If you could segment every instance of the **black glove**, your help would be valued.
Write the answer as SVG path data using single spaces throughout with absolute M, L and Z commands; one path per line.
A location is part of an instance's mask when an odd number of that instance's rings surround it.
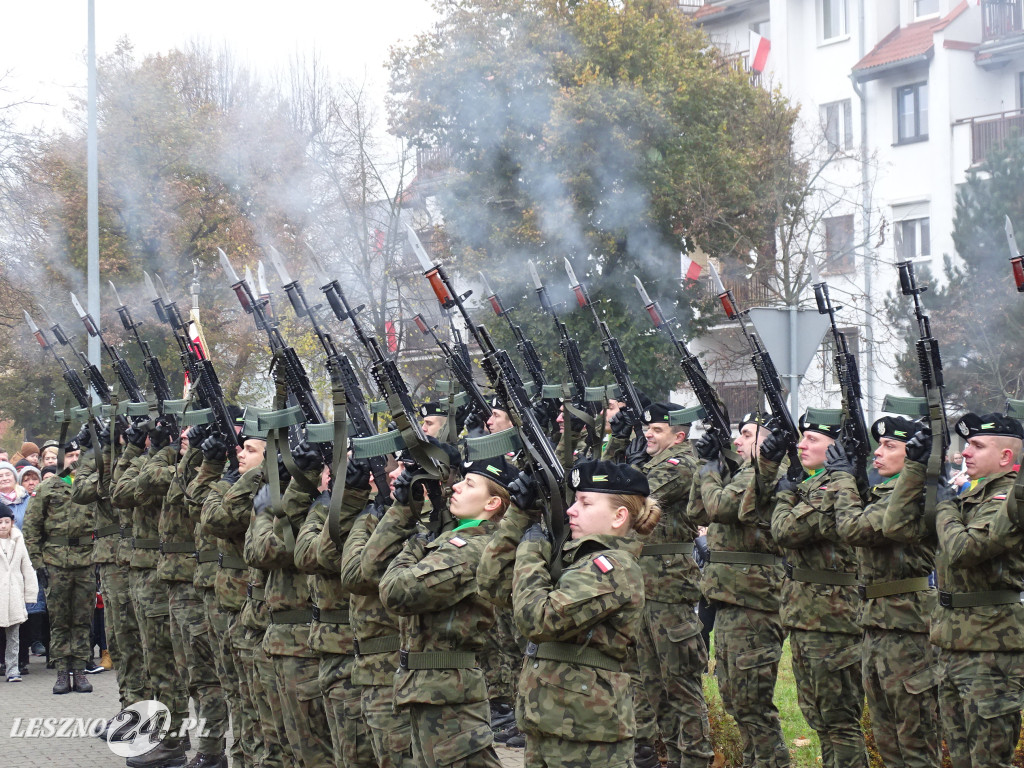
M 157 420 L 155 428 L 150 433 L 150 438 L 151 450 L 154 452 L 158 451 L 171 444 L 172 440 L 176 437 L 175 433 L 175 427 L 161 417 Z
M 196 425 L 190 428 L 187 433 L 187 436 L 191 446 L 199 447 L 205 439 L 206 440 L 211 434 L 210 425 L 202 424 L 200 425 Z
M 228 446 L 226 442 L 220 434 L 211 434 L 199 446 L 205 460 L 212 461 L 222 461 L 226 460 L 228 453 Z
M 82 426 L 77 435 L 72 439 L 78 443 L 81 449 L 87 449 L 92 447 L 92 435 L 88 425 L 88 424 Z
M 694 444 L 694 448 L 699 458 L 706 462 L 709 462 L 717 458 L 721 452 L 721 447 L 718 440 L 709 432 L 705 432 Z
M 49 583 L 49 577 L 48 570 L 46 566 L 42 566 L 36 570 L 37 579 L 40 586 L 44 589 L 48 587 Z
M 722 476 L 722 463 L 720 459 L 716 457 L 703 463 L 699 470 L 699 476 L 704 477 L 713 473 L 717 473 Z
M 799 484 L 796 480 L 788 476 L 788 474 L 779 479 L 776 485 L 775 492 L 777 494 L 784 492 L 795 491 Z
M 532 541 L 551 541 L 548 533 L 544 530 L 539 522 L 537 522 L 530 526 L 523 534 L 521 541 L 525 542 Z
M 419 468 L 414 464 L 415 470 L 410 470 L 409 465 L 406 465 L 402 472 L 395 481 L 392 493 L 394 500 L 398 503 L 404 506 L 409 506 L 411 501 L 423 501 L 423 491 L 422 482 L 412 483 L 413 476 Z
M 111 441 L 111 433 L 109 421 L 99 429 L 97 433 L 97 439 L 101 448 L 105 448 L 109 446 Z
M 258 515 L 272 512 L 270 505 L 270 492 L 269 485 L 263 484 L 253 498 L 253 505 L 254 513 Z
M 789 436 L 781 430 L 773 430 L 771 434 L 765 439 L 761 446 L 760 451 L 761 456 L 769 461 L 776 462 L 781 462 L 788 450 L 791 442 Z
M 610 428 L 612 437 L 619 439 L 629 439 L 632 432 L 637 422 L 630 411 L 624 407 L 614 415 L 610 421 Z
M 292 456 L 298 468 L 304 472 L 315 470 L 320 471 L 324 465 L 322 457 L 317 449 L 304 440 L 292 450 Z
M 528 511 L 532 509 L 537 502 L 538 494 L 538 488 L 531 474 L 524 471 L 520 471 L 519 475 L 511 482 L 508 488 L 512 503 L 518 508 L 523 511 Z
M 642 465 L 649 458 L 647 452 L 647 442 L 646 438 L 642 436 L 638 436 L 629 443 L 625 452 L 625 463 L 636 466 Z
M 287 485 L 292 479 L 292 477 L 285 464 L 282 456 L 279 452 L 277 455 L 277 467 L 280 486 L 281 491 L 283 492 Z
M 840 440 L 836 440 L 827 448 L 825 458 L 825 468 L 830 472 L 839 472 L 854 475 L 855 471 L 852 460 L 851 460 Z
M 350 488 L 361 490 L 369 490 L 371 470 L 368 460 L 364 459 L 360 459 L 350 458 L 347 463 L 346 472 L 345 485 Z M 387 492 L 387 487 L 378 490 Z
M 240 476 L 240 470 L 237 468 L 233 468 L 225 472 L 222 479 L 230 485 L 232 485 L 239 480 Z
M 914 435 L 906 444 L 906 459 L 912 461 L 919 463 L 926 463 L 930 456 L 932 444 L 932 437 L 929 425 L 924 427 L 918 431 Z
M 147 431 L 139 425 L 134 425 L 125 430 L 125 439 L 131 444 L 139 448 L 144 448 L 147 436 Z
M 475 412 L 470 412 L 466 417 L 463 425 L 466 431 L 470 436 L 486 434 L 486 422 L 481 415 Z

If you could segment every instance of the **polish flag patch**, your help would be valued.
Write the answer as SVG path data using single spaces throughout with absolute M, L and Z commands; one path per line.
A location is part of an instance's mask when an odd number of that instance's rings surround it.
M 450 542 L 455 546 L 459 548 L 466 546 L 467 542 L 460 537 L 456 536 L 450 539 Z
M 1003 493 L 1005 494 L 998 494 L 993 496 L 992 499 L 995 500 L 1004 500 L 1007 498 L 1007 494 Z
M 602 573 L 607 573 L 614 569 L 614 565 L 607 557 L 602 555 L 594 559 L 594 563 Z
M 674 465 L 678 465 L 680 462 L 680 460 L 675 458 L 668 458 L 670 459 L 666 459 L 667 463 Z

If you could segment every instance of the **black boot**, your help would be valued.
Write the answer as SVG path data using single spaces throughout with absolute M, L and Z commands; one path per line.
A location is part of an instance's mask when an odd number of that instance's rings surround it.
M 227 768 L 228 764 L 226 754 L 213 755 L 200 752 L 189 762 L 186 768 Z
M 655 747 L 647 743 L 642 743 L 635 746 L 634 761 L 636 768 L 658 768 L 660 765 L 660 760 L 657 754 Z
M 87 693 L 93 692 L 93 687 L 87 678 L 85 672 L 82 670 L 73 670 L 72 674 L 74 685 L 74 689 L 76 692 Z
M 65 670 L 60 670 L 57 674 L 57 680 L 53 687 L 52 692 L 57 695 L 71 693 L 71 680 L 69 671 Z
M 492 730 L 496 732 L 501 731 L 514 723 L 515 719 L 514 709 L 511 704 L 504 702 L 491 702 L 490 707 L 490 717 Z
M 175 740 L 174 744 L 170 745 L 167 739 L 154 749 L 141 756 L 127 759 L 126 763 L 129 768 L 182 768 L 186 765 L 187 757 L 184 745 L 180 740 Z

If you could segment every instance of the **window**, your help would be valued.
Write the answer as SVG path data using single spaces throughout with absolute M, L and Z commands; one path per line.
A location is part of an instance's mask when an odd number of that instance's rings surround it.
M 923 17 L 935 15 L 939 13 L 939 0 L 914 0 L 914 16 L 915 20 Z
M 930 219 L 926 217 L 896 222 L 896 248 L 898 261 L 921 259 L 927 259 L 931 257 L 930 240 Z
M 759 388 L 757 384 L 719 384 L 716 388 L 733 423 L 747 413 L 755 412 L 759 406 Z M 764 405 L 760 404 L 763 410 Z
M 928 116 L 927 83 L 917 83 L 896 88 L 896 108 L 897 140 L 898 144 L 927 140 L 928 136 Z
M 823 132 L 830 152 L 852 149 L 853 143 L 852 116 L 851 101 L 849 99 L 821 105 L 820 112 Z
M 821 25 L 820 29 L 822 42 L 848 36 L 848 23 L 847 0 L 819 0 L 819 5 Z
M 850 215 L 825 218 L 825 248 L 824 263 L 822 268 L 824 272 L 838 274 L 852 272 L 855 266 L 854 259 L 854 217 Z
M 827 332 L 824 337 L 822 348 L 824 356 L 822 387 L 838 387 L 840 383 L 835 363 L 836 347 L 832 332 Z M 860 351 L 859 329 L 854 327 L 839 328 L 846 340 L 846 346 L 860 367 L 859 355 Z

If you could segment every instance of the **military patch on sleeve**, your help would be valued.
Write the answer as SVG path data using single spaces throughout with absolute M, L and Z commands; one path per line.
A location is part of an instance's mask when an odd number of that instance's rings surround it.
M 460 537 L 456 536 L 450 539 L 450 542 L 455 546 L 459 548 L 466 546 L 467 542 Z
M 602 573 L 607 573 L 614 569 L 613 564 L 606 556 L 602 555 L 594 559 L 594 563 Z
M 1005 494 L 998 494 L 993 496 L 992 499 L 995 500 L 1004 500 L 1007 498 L 1007 494 L 1003 493 Z
M 678 465 L 680 462 L 680 460 L 676 458 L 668 458 L 670 459 L 666 459 L 667 463 L 674 465 Z

